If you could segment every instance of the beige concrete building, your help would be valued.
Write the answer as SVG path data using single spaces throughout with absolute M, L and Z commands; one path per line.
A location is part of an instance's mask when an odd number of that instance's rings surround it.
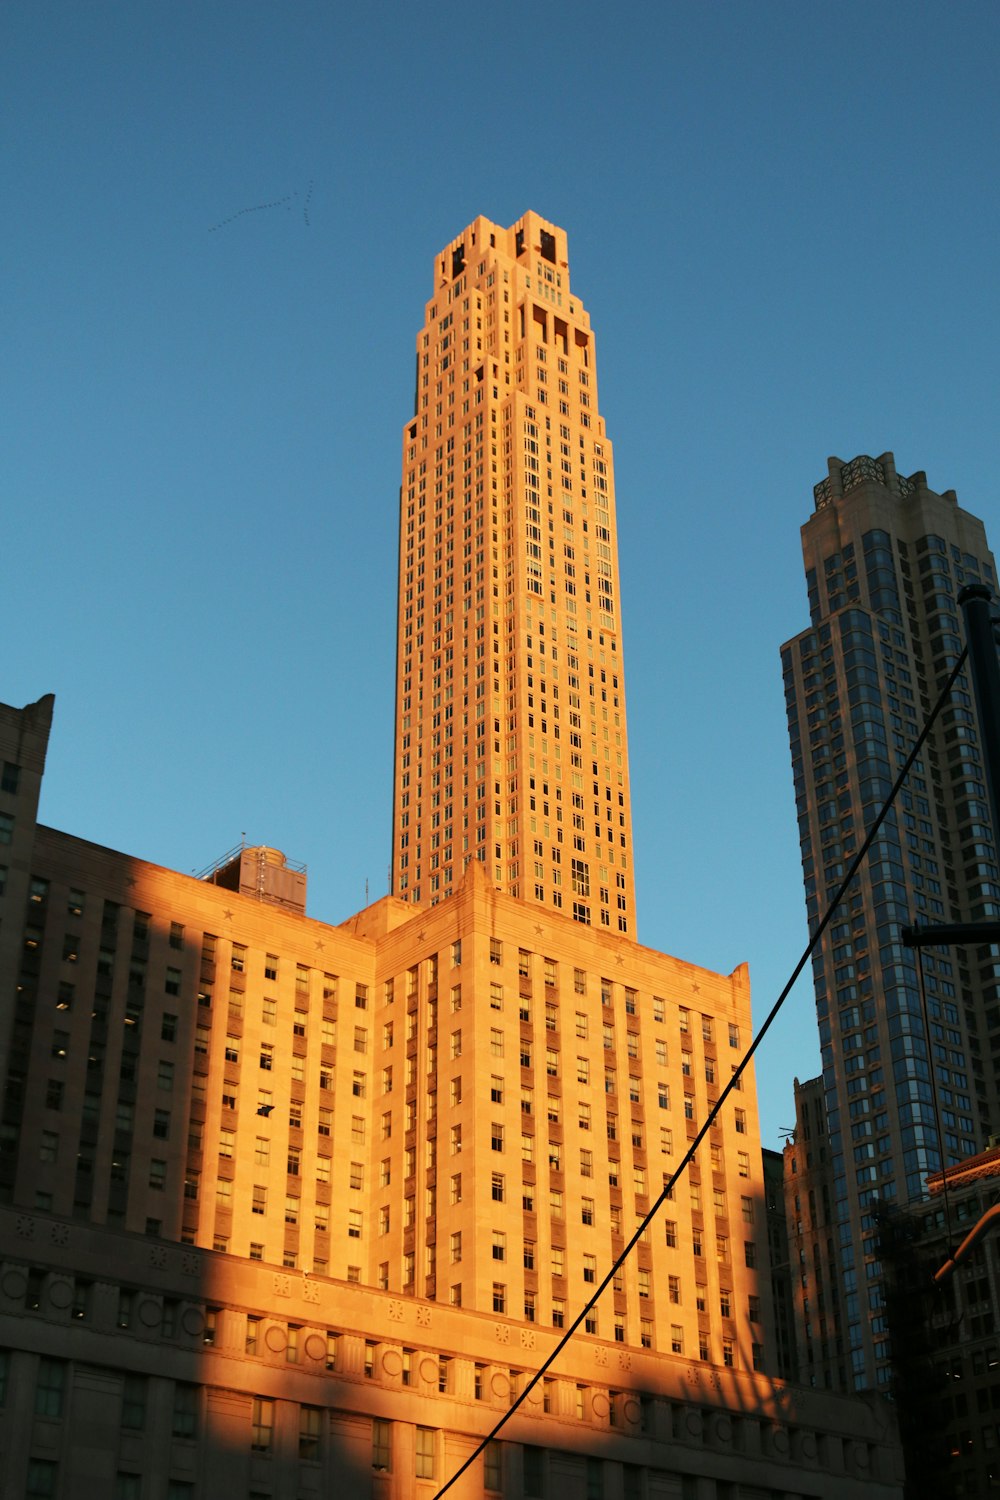
M 570 288 L 566 233 L 530 212 L 509 229 L 479 217 L 435 258 L 432 294 L 417 341 L 415 412 L 404 428 L 401 499 L 393 859 L 393 893 L 434 903 L 456 888 L 469 858 L 480 860 L 497 888 L 618 934 L 636 935 L 612 449 L 598 407 L 595 341 L 587 313 Z
M 746 967 L 724 977 L 636 944 L 609 456 L 594 406 L 592 343 L 584 312 L 569 295 L 563 235 L 530 215 L 510 232 L 480 220 L 445 255 L 429 324 L 403 490 L 394 893 L 336 926 L 305 915 L 305 871 L 268 846 L 233 851 L 196 879 L 38 825 L 37 806 L 53 700 L 0 712 L 0 1034 L 7 1049 L 0 1136 L 0 1460 L 11 1494 L 78 1500 L 206 1500 L 222 1487 L 254 1500 L 344 1491 L 376 1500 L 430 1500 L 498 1421 L 594 1294 L 685 1153 L 739 1062 L 752 1030 Z M 663 1208 L 537 1388 L 452 1493 L 560 1500 L 891 1500 L 900 1494 L 894 1427 L 883 1404 L 810 1394 L 777 1379 L 755 1083 L 751 1067 Z
M 3 919 L 6 995 L 15 995 L 3 1111 L 0 1301 L 1 1453 L 20 1494 L 163 1498 L 213 1494 L 223 1473 L 247 1496 L 309 1494 L 348 1471 L 356 1495 L 432 1495 L 543 1360 L 648 1207 L 734 1065 L 751 1024 L 745 969 L 724 978 L 497 892 L 474 861 L 457 892 L 431 909 L 388 897 L 338 927 L 290 910 L 279 868 L 253 892 L 168 871 L 33 823 L 51 701 L 0 714 L 11 809 Z M 761 1163 L 752 1074 L 657 1221 L 532 1401 L 456 1491 L 461 1494 L 739 1497 L 775 1489 L 788 1496 L 898 1494 L 884 1415 L 839 1398 L 824 1406 L 774 1378 Z M 262 862 L 254 850 L 237 861 L 237 874 Z

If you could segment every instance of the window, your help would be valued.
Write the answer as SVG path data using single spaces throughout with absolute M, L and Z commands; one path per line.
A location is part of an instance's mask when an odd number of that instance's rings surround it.
M 503 1153 L 504 1149 L 504 1124 L 492 1121 L 491 1126 L 491 1149 L 495 1152 Z
M 524 1496 L 529 1500 L 538 1500 L 546 1494 L 545 1481 L 545 1449 L 525 1446 L 522 1451 L 523 1455 Z
M 362 1232 L 362 1214 L 360 1210 L 349 1210 L 348 1233 L 348 1237 L 355 1239 L 360 1239 Z
M 172 1423 L 172 1433 L 175 1437 L 194 1438 L 197 1430 L 197 1419 L 199 1388 L 194 1385 L 175 1383 Z
M 274 1401 L 266 1398 L 254 1397 L 252 1403 L 251 1430 L 251 1449 L 256 1452 L 271 1452 L 274 1424 Z
M 415 1461 L 416 1478 L 435 1479 L 435 1433 L 433 1429 L 419 1426 L 416 1428 Z
M 145 1423 L 147 1396 L 147 1380 L 145 1376 L 127 1374 L 124 1379 L 121 1416 L 121 1425 L 123 1429 L 134 1431 L 142 1431 Z
M 493 1283 L 492 1300 L 493 1312 L 503 1314 L 506 1312 L 506 1285 L 499 1283 Z
M 27 1487 L 25 1493 L 25 1500 L 48 1500 L 56 1495 L 56 1487 L 59 1467 L 55 1461 L 33 1458 L 28 1461 L 27 1474 Z M 0 833 L 2 833 L 2 815 L 0 815 Z
M 585 1283 L 596 1283 L 596 1255 L 586 1254 L 583 1257 L 583 1279 Z
M 494 1230 L 492 1233 L 492 1259 L 496 1261 L 504 1261 L 506 1258 L 506 1234 L 501 1231 Z
M 488 1443 L 484 1451 L 484 1488 L 488 1491 L 501 1491 L 503 1486 L 502 1479 L 502 1448 L 500 1443 L 495 1440 Z
M 493 1057 L 503 1057 L 504 1053 L 504 1036 L 502 1030 L 495 1028 L 491 1028 L 490 1035 L 490 1052 Z
M 321 1409 L 310 1406 L 301 1406 L 299 1425 L 299 1458 L 317 1462 L 320 1457 Z
M 62 1417 L 66 1367 L 64 1361 L 42 1357 L 40 1361 L 35 1393 L 35 1415 L 55 1419 Z
M 384 1420 L 375 1419 L 372 1423 L 372 1468 L 379 1472 L 389 1472 L 391 1468 L 391 1422 Z

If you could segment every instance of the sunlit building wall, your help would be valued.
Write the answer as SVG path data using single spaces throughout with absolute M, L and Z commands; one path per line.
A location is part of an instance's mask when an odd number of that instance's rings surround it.
M 268 846 L 232 851 L 196 879 L 35 824 L 51 702 L 0 711 L 0 838 L 10 855 L 0 921 L 9 1056 L 0 1124 L 1 1439 L 27 1494 L 102 1498 L 181 1500 L 217 1493 L 222 1473 L 253 1497 L 317 1493 L 349 1474 L 353 1493 L 388 1499 L 433 1495 L 507 1406 L 584 1307 L 675 1169 L 743 1055 L 751 1030 L 747 968 L 719 975 L 636 944 L 610 458 L 595 404 L 592 333 L 568 286 L 564 235 L 531 215 L 508 232 L 479 219 L 445 253 L 418 353 L 417 415 L 407 430 L 402 511 L 393 893 L 337 926 L 305 916 L 305 871 Z M 455 1494 L 736 1500 L 757 1491 L 833 1499 L 899 1494 L 893 1424 L 873 1403 L 817 1402 L 778 1379 L 754 1073 L 750 1067 L 673 1192 L 529 1403 Z
M 587 312 L 571 290 L 566 233 L 532 212 L 507 229 L 480 216 L 435 258 L 432 293 L 417 341 L 414 415 L 404 426 L 400 524 L 396 737 L 392 890 L 400 897 L 434 903 L 456 888 L 470 858 L 482 862 L 495 886 L 588 925 L 634 937 L 635 904 L 612 449 L 598 407 L 595 339 Z

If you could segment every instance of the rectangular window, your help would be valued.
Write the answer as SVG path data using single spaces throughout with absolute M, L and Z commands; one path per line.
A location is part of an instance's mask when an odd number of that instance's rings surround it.
M 58 1464 L 51 1460 L 33 1458 L 28 1460 L 27 1473 L 27 1487 L 25 1491 L 25 1500 L 48 1500 L 56 1495 L 56 1489 L 58 1474 Z
M 524 1495 L 526 1500 L 542 1500 L 546 1493 L 545 1484 L 545 1449 L 525 1446 L 522 1451 L 523 1455 Z
M 196 1437 L 199 1388 L 195 1385 L 176 1383 L 174 1389 L 174 1396 L 172 1422 L 172 1433 L 174 1437 L 189 1438 Z
M 416 1430 L 415 1459 L 416 1466 L 415 1470 L 417 1478 L 430 1479 L 435 1479 L 435 1429 L 417 1426 Z
M 35 1415 L 55 1419 L 62 1417 L 65 1382 L 65 1363 L 61 1360 L 42 1358 L 39 1365 L 35 1394 Z
M 494 1440 L 488 1443 L 484 1451 L 484 1488 L 488 1491 L 502 1491 L 503 1484 L 502 1477 L 502 1448 L 500 1443 Z
M 254 1397 L 252 1404 L 252 1414 L 251 1449 L 256 1452 L 270 1452 L 272 1447 L 274 1423 L 274 1401 L 266 1398 Z
M 142 1431 L 145 1425 L 147 1398 L 147 1378 L 141 1375 L 126 1375 L 124 1380 L 121 1413 L 121 1425 L 123 1429 L 133 1431 Z
M 309 1406 L 301 1406 L 299 1425 L 299 1458 L 317 1462 L 320 1458 L 320 1444 L 322 1413 L 320 1408 Z
M 375 1419 L 372 1423 L 372 1468 L 378 1472 L 391 1472 L 391 1423 L 385 1420 Z

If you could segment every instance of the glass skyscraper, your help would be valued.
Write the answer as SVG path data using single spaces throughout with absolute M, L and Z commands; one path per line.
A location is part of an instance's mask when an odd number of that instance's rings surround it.
M 995 947 L 923 949 L 926 1024 L 917 955 L 900 941 L 905 924 L 981 919 L 1000 915 L 1000 881 L 971 682 L 963 673 L 859 874 L 845 896 L 813 962 L 834 1192 L 835 1245 L 816 1242 L 800 1266 L 799 1305 L 807 1347 L 814 1340 L 816 1364 L 847 1389 L 888 1384 L 890 1372 L 874 1217 L 879 1202 L 903 1206 L 924 1198 L 927 1175 L 983 1149 L 999 1122 L 994 1056 L 1000 1045 L 1000 954 Z M 996 581 L 983 523 L 958 506 L 954 492 L 933 493 L 922 471 L 904 478 L 889 454 L 829 460 L 828 476 L 814 487 L 815 512 L 801 530 L 811 625 L 781 649 L 808 919 L 814 929 L 889 790 L 965 642 L 956 597 L 963 583 Z M 815 1286 L 815 1270 L 831 1251 L 840 1285 Z M 808 1183 L 797 1184 L 803 1220 L 809 1221 Z

